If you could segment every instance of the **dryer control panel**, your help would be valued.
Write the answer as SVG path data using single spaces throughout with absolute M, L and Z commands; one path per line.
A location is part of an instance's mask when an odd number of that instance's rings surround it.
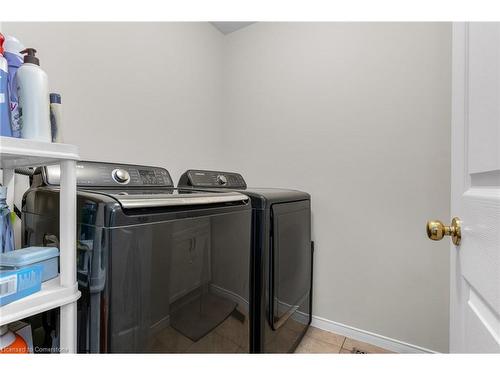
M 108 163 L 92 162 L 77 162 L 77 185 L 83 187 L 116 187 L 120 186 L 135 187 L 174 187 L 173 182 L 169 173 L 166 169 L 158 167 Z M 43 168 L 42 172 L 45 184 L 50 185 L 59 185 L 60 181 L 60 169 L 58 165 L 48 166 Z
M 187 170 L 181 177 L 177 187 L 210 188 L 220 188 L 237 189 L 241 190 L 246 189 L 247 186 L 245 181 L 239 173 L 230 172 L 199 170 Z

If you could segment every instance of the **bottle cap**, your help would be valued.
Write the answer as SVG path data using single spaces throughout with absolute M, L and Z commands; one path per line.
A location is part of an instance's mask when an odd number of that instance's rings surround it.
M 39 60 L 35 55 L 37 51 L 33 48 L 27 48 L 21 51 L 19 51 L 23 54 L 25 54 L 24 59 L 24 63 L 29 63 L 34 64 L 39 66 L 40 64 Z
M 4 51 L 3 44 L 5 39 L 3 35 L 3 34 L 0 33 L 0 55 L 3 55 Z
M 18 56 L 22 56 L 21 51 L 25 49 L 24 45 L 15 37 L 9 35 L 5 35 L 5 40 L 3 44 L 4 51 L 7 52 L 14 54 Z
M 61 95 L 57 93 L 50 93 L 49 98 L 50 96 L 50 103 L 62 104 L 61 103 Z

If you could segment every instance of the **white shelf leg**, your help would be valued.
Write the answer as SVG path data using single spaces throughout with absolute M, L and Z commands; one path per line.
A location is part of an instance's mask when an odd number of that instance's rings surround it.
M 61 353 L 76 353 L 77 337 L 77 301 L 69 304 L 61 306 L 60 309 L 60 343 Z
M 60 279 L 62 287 L 73 287 L 76 283 L 76 162 L 72 160 L 61 161 L 60 200 Z M 76 302 L 61 307 L 60 330 L 60 342 L 61 350 L 68 353 L 76 353 L 76 337 L 77 332 L 76 319 L 77 315 Z

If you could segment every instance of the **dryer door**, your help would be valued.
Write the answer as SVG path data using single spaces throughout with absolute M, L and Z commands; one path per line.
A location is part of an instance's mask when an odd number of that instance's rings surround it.
M 309 301 L 311 289 L 311 264 L 312 260 L 311 245 L 311 225 L 310 200 L 272 205 L 271 209 L 272 219 L 271 257 L 270 310 L 270 322 L 273 330 L 277 330 L 287 322 L 290 317 L 304 324 L 308 324 L 310 319 L 310 310 Z

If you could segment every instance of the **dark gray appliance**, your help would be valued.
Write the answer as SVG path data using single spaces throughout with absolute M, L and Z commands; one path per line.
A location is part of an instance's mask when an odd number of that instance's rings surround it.
M 179 193 L 174 187 L 168 171 L 158 167 L 90 162 L 79 162 L 77 166 L 77 277 L 82 296 L 78 303 L 78 352 L 142 353 L 147 352 L 173 353 L 178 352 L 248 352 L 250 336 L 249 301 L 250 282 L 251 208 L 248 197 L 238 193 Z M 50 166 L 42 169 L 35 176 L 31 187 L 24 196 L 22 213 L 24 246 L 57 243 L 59 234 L 59 168 Z
M 310 195 L 301 191 L 282 189 L 247 188 L 246 182 L 239 173 L 198 170 L 188 170 L 181 177 L 178 184 L 178 189 L 226 193 L 229 191 L 242 193 L 250 197 L 252 206 L 252 254 L 251 258 L 252 270 L 250 302 L 252 325 L 251 347 L 253 352 L 262 353 L 285 352 L 293 352 L 305 333 L 311 321 L 312 281 L 313 244 L 311 240 L 311 218 Z

